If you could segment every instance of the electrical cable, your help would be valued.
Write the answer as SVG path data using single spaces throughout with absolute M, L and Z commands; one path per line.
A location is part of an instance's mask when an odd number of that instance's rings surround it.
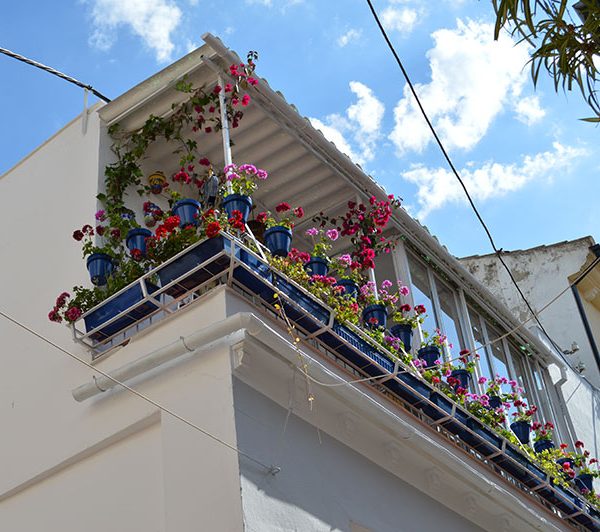
M 112 381 L 134 395 L 196 430 L 215 441 L 225 446 L 238 454 L 259 465 L 271 473 L 274 474 L 281 469 L 276 466 L 269 466 L 256 459 L 240 450 L 236 447 L 222 440 L 201 427 L 195 424 L 154 400 L 132 388 L 123 382 L 87 362 L 39 333 L 0 310 L 0 315 L 9 321 L 21 328 L 75 360 Z
M 496 255 L 507 272 L 512 282 L 534 318 L 542 331 L 567 365 L 569 365 L 562 352 L 561 348 L 550 336 L 539 319 L 519 286 L 510 269 L 502 257 L 502 248 L 497 247 L 490 231 L 479 212 L 467 188 L 454 165 L 421 103 L 419 98 L 408 74 L 405 68 L 389 38 L 373 6 L 371 0 L 366 0 L 373 16 L 405 79 L 416 102 L 444 157 L 453 173 L 459 182 L 466 196 L 471 207 L 484 230 Z
M 1 53 L 25 63 L 45 71 L 82 88 L 89 90 L 93 94 L 107 103 L 111 103 L 111 100 L 95 89 L 90 85 L 84 83 L 53 68 L 6 49 L 0 47 L 0 53 Z

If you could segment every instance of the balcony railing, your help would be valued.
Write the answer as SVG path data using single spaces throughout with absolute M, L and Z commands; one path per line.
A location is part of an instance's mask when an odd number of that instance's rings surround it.
M 196 243 L 85 313 L 73 326 L 74 338 L 91 349 L 93 358 L 97 359 L 142 329 L 150 327 L 191 304 L 217 284 L 226 284 L 242 292 L 253 304 L 270 313 L 274 319 L 287 319 L 294 325 L 297 335 L 339 365 L 359 375 L 378 378 L 371 385 L 448 439 L 490 470 L 516 486 L 575 527 L 584 530 L 600 530 L 600 513 L 573 491 L 554 484 L 551 477 L 516 446 L 489 428 L 476 417 L 434 388 L 413 369 L 397 361 L 392 361 L 394 357 L 359 328 L 336 320 L 335 312 L 295 282 L 273 268 L 241 241 L 225 232 L 217 237 Z

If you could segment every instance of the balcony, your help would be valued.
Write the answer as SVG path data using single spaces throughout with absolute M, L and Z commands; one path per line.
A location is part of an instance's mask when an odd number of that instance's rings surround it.
M 338 321 L 334 310 L 282 273 L 275 269 L 253 249 L 254 245 L 222 231 L 216 238 L 202 240 L 189 247 L 82 315 L 72 326 L 75 340 L 88 346 L 95 361 L 109 355 L 113 349 L 145 329 L 156 327 L 190 306 L 201 303 L 201 296 L 217 286 L 226 285 L 240 294 L 261 313 L 293 329 L 292 345 L 298 336 L 301 345 L 316 350 L 322 357 L 358 378 L 368 379 L 363 385 L 372 387 L 394 404 L 410 412 L 416 423 L 424 424 L 489 470 L 490 475 L 499 476 L 524 494 L 581 530 L 600 530 L 600 513 L 572 490 L 554 484 L 551 477 L 523 451 L 488 427 L 480 420 L 429 384 L 418 372 L 399 361 L 389 352 L 358 327 Z

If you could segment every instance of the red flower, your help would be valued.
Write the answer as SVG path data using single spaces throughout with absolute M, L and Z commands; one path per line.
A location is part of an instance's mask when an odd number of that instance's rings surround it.
M 222 88 L 220 85 L 216 85 L 213 90 L 214 95 L 215 94 L 219 94 L 221 92 Z
M 77 230 L 75 231 L 74 231 L 72 236 L 76 241 L 80 241 L 83 239 L 84 235 L 82 231 L 81 230 Z
M 229 219 L 228 221 L 233 228 L 237 229 L 242 231 L 245 230 L 245 225 L 243 220 L 243 216 L 242 212 L 236 209 L 237 210 L 233 210 L 232 215 Z
M 256 221 L 263 224 L 266 222 L 268 217 L 268 213 L 266 212 L 260 212 L 256 217 Z
M 400 306 L 400 311 L 403 312 L 409 312 L 411 310 L 411 306 L 408 304 L 404 304 Z
M 141 260 L 142 256 L 142 253 L 140 249 L 136 248 L 133 248 L 130 253 L 133 260 L 137 261 Z
M 66 300 L 70 297 L 70 293 L 64 292 L 57 297 L 55 305 L 56 305 L 55 308 L 60 308 L 64 306 L 66 302 Z
M 208 224 L 206 229 L 206 233 L 207 237 L 212 238 L 217 237 L 220 231 L 221 231 L 221 227 L 218 221 L 213 221 Z
M 77 307 L 70 307 L 65 313 L 65 317 L 67 321 L 72 322 L 76 321 L 82 314 L 82 311 Z
M 62 319 L 58 313 L 58 311 L 56 307 L 49 312 L 48 317 L 49 320 L 58 323 L 62 322 Z
M 103 226 L 99 225 L 97 226 L 96 227 L 96 233 L 100 236 L 101 236 L 105 233 L 105 229 L 107 229 Z
M 578 448 L 582 448 L 584 447 L 584 443 L 582 441 L 578 440 L 575 443 L 575 447 Z
M 164 227 L 170 232 L 172 232 L 175 228 L 179 226 L 180 222 L 180 217 L 176 215 L 175 215 L 168 217 L 163 223 Z
M 247 106 L 250 102 L 250 97 L 248 94 L 244 94 L 241 101 L 242 102 L 242 106 Z
M 110 236 L 115 239 L 120 239 L 121 235 L 120 229 L 118 228 L 113 228 L 110 232 Z
M 200 165 L 206 166 L 210 166 L 211 163 L 210 162 L 208 158 L 204 157 L 205 158 L 202 158 L 198 161 Z
M 289 211 L 291 209 L 290 205 L 286 202 L 282 202 L 276 206 L 276 210 L 278 213 L 285 212 Z
M 302 218 L 304 215 L 304 211 L 302 207 L 301 206 L 294 208 L 294 215 L 298 218 Z

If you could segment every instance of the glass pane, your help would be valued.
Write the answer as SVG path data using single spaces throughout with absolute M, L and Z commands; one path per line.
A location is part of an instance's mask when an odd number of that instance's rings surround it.
M 423 330 L 432 333 L 437 326 L 434 314 L 434 310 L 432 302 L 432 295 L 426 268 L 416 259 L 409 255 L 408 259 L 412 284 L 411 288 L 414 304 L 416 305 L 423 304 L 427 311 L 427 316 L 422 326 Z
M 375 276 L 379 287 L 384 280 L 390 280 L 393 284 L 393 290 L 396 290 L 396 283 L 397 279 L 393 263 L 392 254 L 382 254 L 376 258 L 375 262 L 376 266 L 375 269 Z
M 440 304 L 442 328 L 448 338 L 448 342 L 452 345 L 451 350 L 452 353 L 457 353 L 465 346 L 458 316 L 458 309 L 456 304 L 456 300 L 454 292 L 436 277 L 436 286 Z
M 483 332 L 481 328 L 481 323 L 479 314 L 478 314 L 469 308 L 469 316 L 476 350 L 480 357 L 480 364 L 481 374 L 489 379 L 493 377 L 486 350 L 482 347 L 485 343 Z
M 510 379 L 507 361 L 503 346 L 503 342 L 497 339 L 501 336 L 499 332 L 488 324 L 486 324 L 489 341 L 493 342 L 490 350 L 492 359 L 491 363 L 493 367 L 494 375 L 498 375 Z

